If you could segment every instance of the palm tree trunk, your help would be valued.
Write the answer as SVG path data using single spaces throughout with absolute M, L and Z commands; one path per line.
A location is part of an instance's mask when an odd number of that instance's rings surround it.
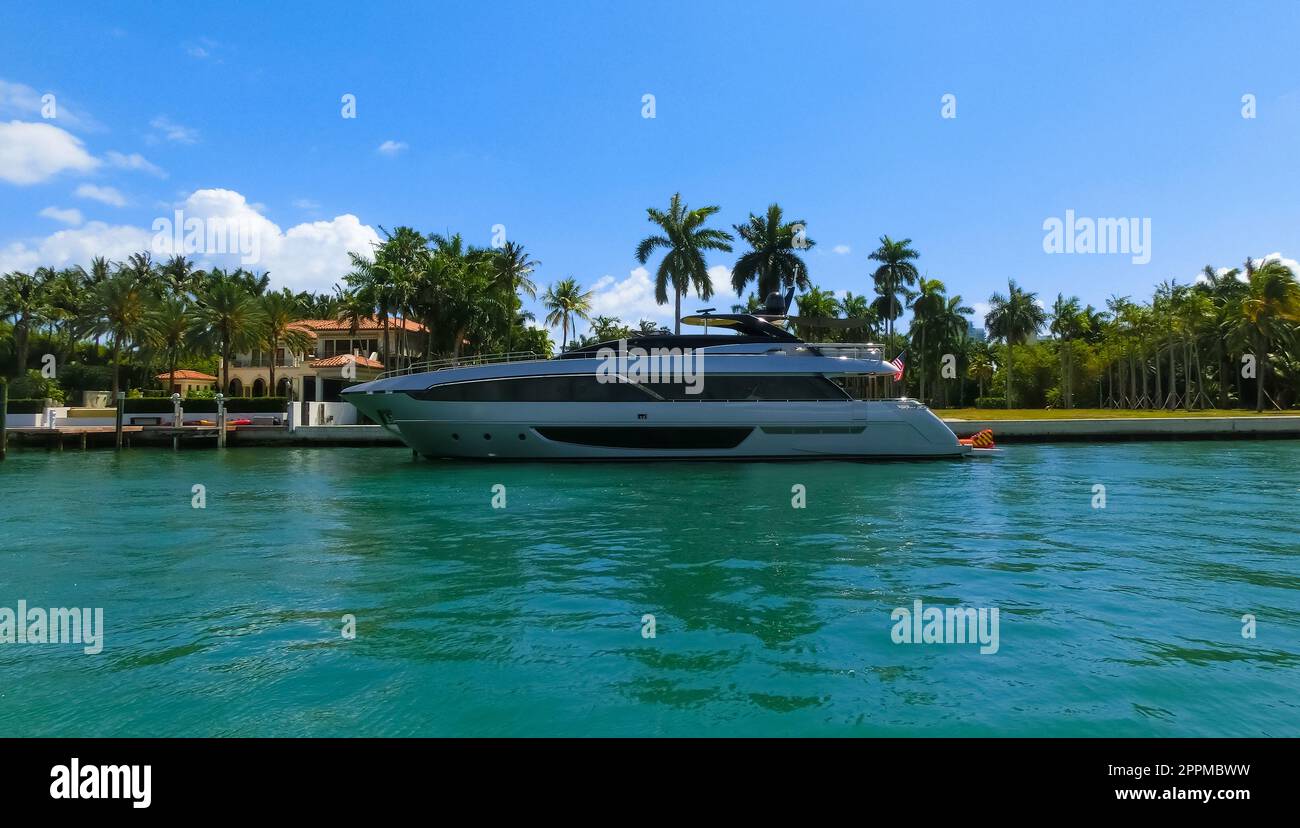
M 1257 387 L 1257 402 L 1256 409 L 1257 413 L 1262 412 L 1265 392 L 1265 378 L 1267 371 L 1267 343 L 1263 343 L 1264 347 L 1257 347 L 1255 350 L 1258 356 L 1256 377 Z
M 1013 389 L 1012 374 L 1013 357 L 1012 356 L 1012 343 L 1008 337 L 1007 344 L 1007 368 L 1006 391 L 1006 409 L 1012 408 L 1012 393 Z
M 681 321 L 681 307 L 682 291 L 675 289 L 675 334 L 680 335 L 681 331 L 680 327 Z
M 120 385 L 119 380 L 119 372 L 120 368 L 119 355 L 120 350 L 118 337 L 114 335 L 113 340 L 112 356 L 113 368 L 112 391 L 111 398 L 112 404 L 115 406 Z
M 1219 373 L 1219 387 L 1218 392 L 1219 408 L 1226 409 L 1227 405 L 1227 390 L 1228 386 L 1227 379 L 1228 372 L 1225 370 L 1224 347 L 1221 336 L 1216 338 L 1216 354 L 1217 366 Z

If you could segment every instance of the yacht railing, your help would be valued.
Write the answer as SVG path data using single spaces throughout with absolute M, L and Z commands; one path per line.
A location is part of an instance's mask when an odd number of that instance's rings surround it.
M 465 367 L 501 363 L 537 361 L 544 361 L 545 358 L 531 351 L 497 353 L 439 359 L 412 363 L 401 368 L 382 373 L 378 379 L 382 379 L 397 376 L 430 372 L 452 368 Z

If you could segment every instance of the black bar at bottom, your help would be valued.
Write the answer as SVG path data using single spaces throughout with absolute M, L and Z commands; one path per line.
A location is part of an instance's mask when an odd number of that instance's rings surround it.
M 1221 818 L 1254 805 L 1292 805 L 1297 753 L 1295 740 L 1009 740 L 899 739 L 835 740 L 478 740 L 32 739 L 4 741 L 0 748 L 0 790 L 7 804 L 34 807 L 45 813 L 198 813 L 204 815 L 277 811 L 331 816 L 388 807 L 464 804 L 487 795 L 480 807 L 587 807 L 606 794 L 654 808 L 700 795 L 735 808 L 736 814 L 782 802 L 849 806 L 850 811 L 897 804 L 917 815 L 955 811 L 1003 816 L 1197 808 Z

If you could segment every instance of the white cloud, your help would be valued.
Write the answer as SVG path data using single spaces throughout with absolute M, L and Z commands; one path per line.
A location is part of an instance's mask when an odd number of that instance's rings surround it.
M 977 327 L 983 327 L 985 318 L 991 310 L 991 305 L 987 302 L 976 301 L 969 304 L 974 310 L 973 319 Z
M 408 148 L 408 144 L 404 142 L 390 140 L 386 140 L 376 149 L 379 153 L 390 156 L 395 156 Z
M 89 184 L 83 184 L 78 186 L 74 193 L 77 197 L 97 201 L 110 206 L 121 207 L 127 203 L 125 198 L 119 191 L 112 187 Z
M 209 52 L 202 47 L 196 46 L 188 48 L 187 52 L 190 56 L 199 59 L 204 59 L 209 57 Z
M 49 119 L 65 127 L 85 131 L 98 131 L 104 129 L 97 121 L 77 108 L 73 107 L 66 96 L 49 91 L 42 92 L 24 84 L 6 81 L 0 78 L 0 117 L 31 118 L 44 118 L 48 112 L 54 116 Z M 52 96 L 53 110 L 47 110 L 43 97 L 48 94 Z
M 142 228 L 110 225 L 95 221 L 75 229 L 61 230 L 45 238 L 32 242 L 13 242 L 0 249 L 0 273 L 15 270 L 29 271 L 43 265 L 58 268 L 68 267 L 77 264 L 87 265 L 93 257 L 102 255 L 112 260 L 123 260 L 130 254 L 147 250 L 152 233 Z
M 292 205 L 297 208 L 304 210 L 317 210 L 322 206 L 317 202 L 311 199 L 303 198 L 293 200 Z
M 841 244 L 833 247 L 832 252 L 838 255 L 847 255 L 851 253 L 851 249 L 849 245 Z
M 593 294 L 591 302 L 593 317 L 599 315 L 617 317 L 626 324 L 633 325 L 644 318 L 670 325 L 673 319 L 673 296 L 669 294 L 669 303 L 661 306 L 655 301 L 653 280 L 647 268 L 640 266 L 630 271 L 626 279 L 618 280 L 610 275 L 603 276 L 592 286 Z M 731 312 L 731 305 L 741 302 L 730 286 L 731 271 L 727 266 L 717 265 L 708 269 L 714 293 L 708 300 L 702 300 L 692 292 L 682 299 L 683 317 L 703 307 L 715 307 L 720 312 Z
M 19 185 L 29 185 L 44 181 L 64 171 L 89 172 L 101 163 L 85 151 L 82 141 L 64 130 L 46 123 L 32 123 L 14 120 L 6 124 L 0 122 L 0 180 Z
M 184 218 L 217 219 L 246 228 L 256 236 L 257 260 L 244 265 L 239 253 L 188 253 L 201 267 L 240 267 L 269 272 L 274 286 L 300 290 L 327 291 L 349 270 L 348 251 L 367 251 L 380 240 L 377 232 L 350 213 L 329 220 L 298 224 L 284 230 L 252 207 L 241 193 L 222 189 L 196 190 L 174 208 L 182 211 Z M 157 259 L 171 254 L 171 237 L 156 238 L 152 227 L 111 226 L 102 222 L 91 222 L 79 228 L 60 231 L 42 239 L 13 242 L 0 248 L 0 273 L 15 269 L 28 270 L 43 265 L 62 267 L 87 263 L 98 254 L 119 261 L 134 253 L 150 249 Z M 170 210 L 159 217 L 172 221 L 174 216 Z
M 81 212 L 75 208 L 63 209 L 51 206 L 41 210 L 38 215 L 66 224 L 73 226 L 81 225 L 83 219 Z
M 126 154 L 115 151 L 108 151 L 104 157 L 110 165 L 120 169 L 146 172 L 159 178 L 167 178 L 167 173 L 157 166 L 150 162 L 138 153 Z
M 193 144 L 198 141 L 199 135 L 198 130 L 175 123 L 165 116 L 161 115 L 155 117 L 150 121 L 150 125 L 156 132 L 148 137 L 149 142 L 156 143 L 161 138 L 174 143 L 187 144 Z
M 1279 252 L 1274 252 L 1263 256 L 1251 258 L 1258 265 L 1270 261 L 1278 261 L 1300 277 L 1300 263 L 1296 259 L 1285 257 Z M 1203 283 L 1208 281 L 1201 270 L 1190 280 L 1194 283 Z M 1232 269 L 1228 267 L 1215 268 L 1216 275 L 1222 276 Z M 1237 266 L 1239 280 L 1246 281 L 1243 266 Z

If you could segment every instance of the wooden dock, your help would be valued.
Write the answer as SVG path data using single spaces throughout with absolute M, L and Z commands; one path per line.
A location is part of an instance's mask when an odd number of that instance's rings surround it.
M 69 438 L 84 451 L 93 440 L 97 442 L 104 438 L 110 443 L 115 440 L 116 426 L 109 425 L 72 426 L 72 424 L 52 427 L 27 427 L 9 428 L 8 432 L 24 444 L 44 443 L 47 449 L 57 449 L 61 452 Z M 121 428 L 126 446 L 130 446 L 132 434 L 143 439 L 174 440 L 217 439 L 219 429 L 215 426 L 158 426 L 124 425 Z M 233 433 L 238 427 L 231 425 L 227 427 L 227 433 Z

